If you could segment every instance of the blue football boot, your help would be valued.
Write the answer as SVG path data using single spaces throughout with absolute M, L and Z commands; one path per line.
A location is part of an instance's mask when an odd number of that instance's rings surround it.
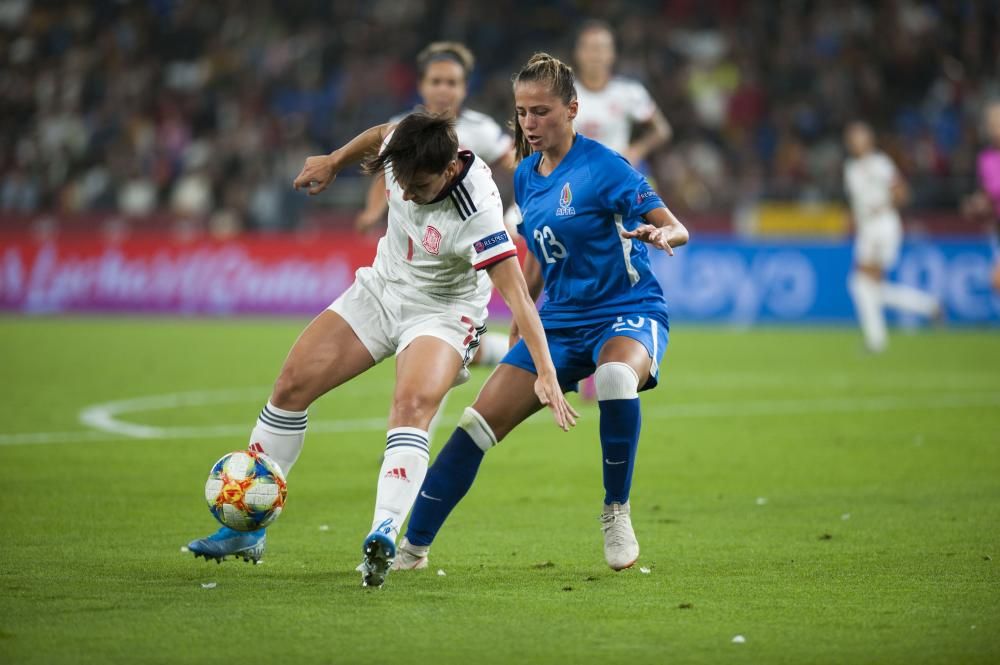
M 396 553 L 396 544 L 389 534 L 391 521 L 387 519 L 380 527 L 367 536 L 363 544 L 362 550 L 364 559 L 358 568 L 362 574 L 362 587 L 381 587 L 393 563 Z
M 217 563 L 221 563 L 228 556 L 240 557 L 246 562 L 260 563 L 265 549 L 266 536 L 264 528 L 249 532 L 242 532 L 223 526 L 215 533 L 207 537 L 195 540 L 189 543 L 187 547 L 196 558 L 200 556 L 208 560 L 214 559 Z

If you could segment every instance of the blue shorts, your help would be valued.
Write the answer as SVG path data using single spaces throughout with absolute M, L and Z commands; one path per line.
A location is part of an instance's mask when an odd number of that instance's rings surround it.
M 601 348 L 612 337 L 622 336 L 632 338 L 644 345 L 652 361 L 649 380 L 639 391 L 651 389 L 657 386 L 659 367 L 668 343 L 669 324 L 666 318 L 660 315 L 634 314 L 619 317 L 614 320 L 572 328 L 545 329 L 548 345 L 561 387 L 565 391 L 576 391 L 578 381 L 593 374 Z M 523 338 L 507 353 L 501 362 L 538 374 Z

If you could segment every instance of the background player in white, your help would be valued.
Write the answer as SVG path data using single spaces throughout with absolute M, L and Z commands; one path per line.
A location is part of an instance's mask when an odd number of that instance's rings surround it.
M 876 148 L 873 130 L 865 122 L 852 122 L 845 130 L 845 143 L 850 156 L 845 162 L 844 179 L 852 210 L 855 225 L 854 268 L 849 281 L 849 287 L 867 348 L 870 352 L 882 352 L 888 344 L 884 308 L 888 307 L 929 317 L 941 316 L 941 305 L 935 297 L 918 289 L 885 281 L 885 275 L 897 262 L 903 237 L 902 223 L 897 208 L 907 199 L 907 186 L 890 158 Z
M 431 113 L 454 118 L 460 148 L 471 151 L 494 168 L 498 167 L 510 173 L 514 169 L 513 140 L 490 116 L 464 107 L 469 79 L 473 70 L 475 60 L 470 50 L 461 43 L 449 41 L 431 43 L 418 54 L 417 63 L 419 77 L 418 90 L 424 109 Z M 384 176 L 376 173 L 368 190 L 365 207 L 355 221 L 359 231 L 368 231 L 384 220 L 387 207 Z M 507 337 L 496 334 L 486 334 L 481 337 L 473 361 L 477 365 L 494 366 L 507 351 Z M 390 125 L 398 122 L 405 114 L 390 119 Z
M 574 49 L 576 88 L 579 104 L 579 112 L 574 124 L 577 131 L 620 153 L 635 167 L 651 152 L 671 139 L 672 128 L 644 86 L 637 81 L 614 75 L 616 52 L 613 33 L 606 23 L 599 21 L 589 21 L 583 25 L 578 33 Z
M 535 386 L 539 399 L 553 409 L 557 424 L 568 429 L 573 413 L 561 394 L 539 319 L 516 259 L 516 250 L 502 224 L 502 205 L 488 167 L 470 152 L 459 152 L 452 120 L 414 112 L 392 130 L 390 124 L 372 128 L 329 155 L 309 157 L 293 185 L 316 195 L 328 186 L 342 168 L 372 154 L 363 166 L 368 173 L 384 169 L 389 191 L 389 229 L 381 241 L 372 267 L 358 269 L 355 283 L 305 329 L 292 348 L 252 432 L 249 447 L 270 455 L 288 475 L 303 446 L 309 405 L 320 396 L 395 354 L 397 378 L 390 412 L 385 455 L 379 474 L 372 531 L 364 540 L 363 584 L 380 586 L 395 554 L 395 538 L 426 474 L 429 452 L 427 428 L 441 401 L 465 363 L 478 328 L 483 324 L 492 283 L 502 292 L 520 325 L 526 327 L 535 359 L 544 367 Z M 224 527 L 212 536 L 191 542 L 188 547 L 195 554 L 219 560 L 230 554 L 258 560 L 263 553 L 265 530 L 243 534 Z

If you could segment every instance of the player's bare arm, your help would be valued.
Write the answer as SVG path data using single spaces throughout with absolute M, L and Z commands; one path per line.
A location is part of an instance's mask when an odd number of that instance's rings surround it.
M 521 322 L 519 327 L 537 370 L 537 378 L 534 388 L 539 401 L 550 408 L 557 423 L 564 431 L 575 425 L 578 414 L 566 401 L 558 381 L 555 368 L 550 355 L 544 331 L 534 303 L 516 258 L 510 257 L 487 268 L 487 272 L 494 285 L 504 298 L 513 313 L 515 322 Z
M 910 189 L 906 180 L 900 176 L 895 176 L 891 185 L 891 194 L 893 206 L 898 208 L 908 204 L 910 197 Z
M 366 195 L 366 204 L 364 209 L 355 220 L 356 230 L 366 232 L 376 225 L 385 215 L 388 205 L 385 194 L 385 176 L 383 171 L 372 177 L 371 183 Z
M 326 189 L 335 179 L 338 173 L 345 167 L 359 162 L 367 155 L 377 150 L 391 130 L 393 126 L 387 123 L 370 128 L 328 155 L 311 156 L 306 159 L 303 169 L 293 182 L 293 186 L 296 190 L 306 188 L 309 195 L 316 195 Z
M 686 228 L 666 207 L 655 209 L 642 216 L 647 223 L 639 225 L 634 231 L 622 231 L 622 237 L 638 239 L 666 252 L 672 256 L 674 248 L 681 246 L 687 243 L 689 239 L 689 234 Z
M 541 294 L 543 286 L 543 280 L 540 266 L 537 260 L 532 253 L 528 252 L 522 267 L 523 275 L 532 304 L 536 302 Z M 513 347 L 521 337 L 517 321 L 516 319 L 512 321 L 510 332 L 510 346 Z
M 668 121 L 659 108 L 656 108 L 649 121 L 641 125 L 638 138 L 629 145 L 625 156 L 628 161 L 634 165 L 642 161 L 649 153 L 670 141 L 673 134 L 672 128 Z

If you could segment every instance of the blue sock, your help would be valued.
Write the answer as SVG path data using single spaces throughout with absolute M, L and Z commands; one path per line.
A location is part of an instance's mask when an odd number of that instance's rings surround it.
M 429 546 L 451 511 L 465 495 L 473 483 L 484 454 L 464 429 L 457 428 L 446 443 L 429 469 L 415 503 L 409 522 L 406 537 L 411 544 L 419 546 Z
M 629 497 L 641 424 L 640 399 L 635 398 L 599 401 L 600 417 L 600 435 L 603 457 L 603 476 L 605 491 L 605 505 L 614 502 L 625 503 Z

